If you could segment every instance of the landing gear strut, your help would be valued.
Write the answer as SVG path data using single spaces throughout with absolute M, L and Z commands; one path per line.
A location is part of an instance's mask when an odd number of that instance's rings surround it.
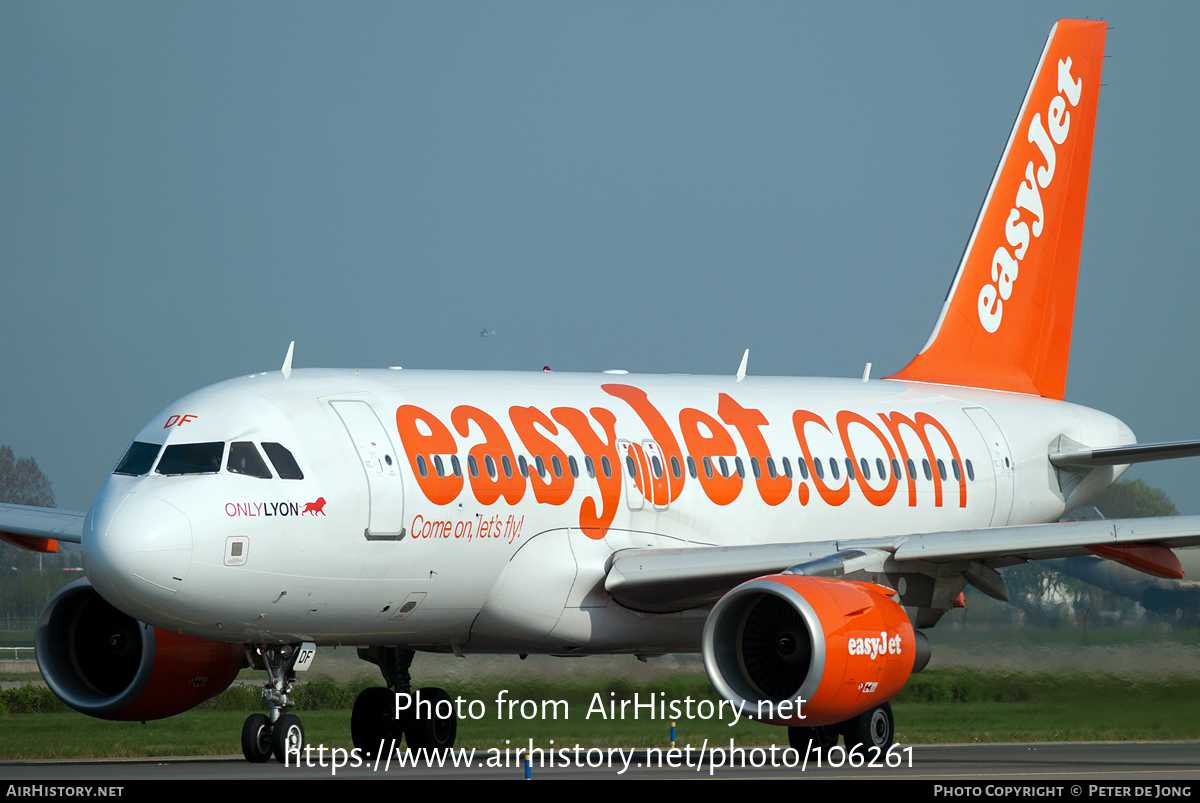
M 258 713 L 249 716 L 243 726 L 241 740 L 244 757 L 251 763 L 267 762 L 273 754 L 280 763 L 288 763 L 288 755 L 297 762 L 304 745 L 304 730 L 299 717 L 284 712 L 296 704 L 291 695 L 295 679 L 294 666 L 300 654 L 300 645 L 263 645 L 250 648 L 251 665 L 267 670 L 268 678 L 261 695 L 268 701 L 269 715 Z
M 389 689 L 376 687 L 365 689 L 356 699 L 352 713 L 351 726 L 353 742 L 366 758 L 373 758 L 382 743 L 384 750 L 391 749 L 393 744 L 398 745 L 404 736 L 410 748 L 446 749 L 454 746 L 457 730 L 457 717 L 450 695 L 440 688 L 428 687 L 413 691 L 409 671 L 415 652 L 395 646 L 358 648 L 359 657 L 379 667 Z M 412 695 L 406 708 L 396 717 L 396 693 Z

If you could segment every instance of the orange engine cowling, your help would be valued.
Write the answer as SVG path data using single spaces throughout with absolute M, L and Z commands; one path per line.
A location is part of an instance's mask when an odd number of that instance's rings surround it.
M 770 575 L 741 584 L 719 600 L 709 615 L 703 635 L 703 657 L 709 678 L 719 693 L 736 705 L 744 704 L 744 714 L 776 725 L 817 726 L 842 722 L 890 699 L 905 684 L 913 669 L 917 646 L 913 628 L 902 608 L 888 596 L 887 589 L 868 583 L 798 575 Z M 797 717 L 797 699 L 803 700 Z
M 195 638 L 155 628 L 122 613 L 102 598 L 86 578 L 66 586 L 50 600 L 39 618 L 35 638 L 37 663 L 49 687 L 66 704 L 84 714 L 103 719 L 133 721 L 164 718 L 186 711 L 224 691 L 232 682 L 244 663 L 244 645 Z

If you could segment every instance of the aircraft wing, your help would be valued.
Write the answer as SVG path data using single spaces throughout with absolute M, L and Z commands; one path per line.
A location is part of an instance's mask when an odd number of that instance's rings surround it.
M 863 554 L 864 550 L 885 553 L 894 566 L 908 562 L 939 564 L 962 562 L 967 579 L 981 587 L 991 569 L 1037 559 L 1098 555 L 1153 575 L 1182 578 L 1182 569 L 1170 548 L 1200 545 L 1200 516 L 1176 516 L 1155 518 L 1094 520 L 856 539 L 844 539 L 788 544 L 648 550 L 622 550 L 613 557 L 604 586 L 617 602 L 637 610 L 656 612 L 677 611 L 713 603 L 736 585 L 756 577 L 792 569 L 794 573 L 807 574 L 805 563 L 816 568 L 822 559 Z
M 25 549 L 42 552 L 57 552 L 57 541 L 76 543 L 81 541 L 85 512 L 7 504 L 0 504 L 0 540 Z

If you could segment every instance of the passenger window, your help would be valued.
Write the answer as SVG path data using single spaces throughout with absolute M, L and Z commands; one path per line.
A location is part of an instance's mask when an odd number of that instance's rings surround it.
M 922 462 L 923 471 L 925 478 L 927 481 L 932 479 L 932 473 L 930 465 L 927 459 L 923 459 Z
M 814 462 L 813 464 L 815 476 L 819 479 L 824 480 L 824 471 L 822 462 L 820 458 L 813 458 Z
M 957 459 L 952 459 L 952 470 L 956 481 L 961 481 L 962 476 L 959 464 Z
M 862 475 L 864 479 L 869 481 L 871 477 L 869 465 L 865 458 L 860 458 L 860 464 Z
M 682 470 L 678 458 L 672 454 L 671 461 L 672 473 L 676 479 L 682 478 Z
M 734 460 L 737 474 L 740 479 L 745 479 L 745 471 L 743 463 L 740 457 L 735 456 Z
M 663 476 L 663 467 L 657 455 L 651 455 L 651 465 L 655 479 L 661 479 Z
M 163 475 L 181 475 L 219 473 L 224 452 L 224 442 L 170 445 L 166 447 L 155 473 Z
M 601 461 L 601 465 L 606 478 L 610 478 L 613 476 L 612 471 L 611 463 L 607 455 L 603 455 Z
M 502 455 L 501 462 L 504 473 L 507 479 L 513 477 L 513 468 L 511 460 L 507 455 Z
M 696 465 L 694 459 L 689 455 L 686 459 L 688 469 L 690 476 L 694 479 L 698 479 L 698 474 Z
M 428 470 L 426 462 L 423 455 L 418 454 L 416 459 L 417 463 L 418 471 L 421 477 L 428 477 Z
M 570 470 L 571 474 L 573 478 L 579 478 L 579 473 L 578 464 L 574 456 L 568 456 L 568 466 Z
M 797 467 L 800 473 L 802 479 L 807 480 L 809 479 L 809 469 L 806 461 L 803 457 L 797 458 Z
M 275 470 L 276 474 L 282 479 L 289 480 L 301 480 L 305 477 L 292 454 L 287 448 L 278 443 L 270 442 L 262 442 L 262 446 Z
M 720 468 L 720 472 L 723 477 L 727 479 L 731 476 L 726 458 L 722 456 L 723 457 L 719 457 L 718 463 Z
M 137 442 L 133 442 L 115 469 L 113 473 L 134 476 L 144 475 L 149 472 L 162 447 L 161 444 L 156 444 Z
M 752 472 L 756 480 L 761 478 L 761 469 L 759 464 L 757 458 L 753 457 L 751 459 L 751 464 Z
M 947 475 L 945 467 L 943 462 L 941 459 L 937 459 L 936 464 L 937 464 L 938 472 L 942 481 L 947 481 Z
M 703 459 L 703 464 L 707 478 L 712 479 L 714 476 L 714 468 L 712 463 L 709 457 L 705 456 Z
M 226 466 L 228 472 L 266 479 L 273 478 L 270 471 L 260 456 L 256 447 L 252 442 L 236 442 L 231 445 Z
M 596 475 L 595 467 L 593 459 L 589 456 L 585 456 L 585 466 L 587 473 L 589 477 L 594 479 Z
M 540 455 L 535 457 L 535 464 L 538 475 L 545 480 L 546 474 L 546 468 L 542 458 Z
M 468 469 L 472 478 L 477 478 L 479 475 L 478 465 L 474 455 L 468 455 Z
M 494 481 L 497 477 L 497 474 L 495 462 L 491 455 L 485 455 L 485 467 L 490 478 Z
M 631 478 L 636 479 L 637 477 L 637 468 L 634 460 L 632 456 L 628 455 L 627 454 L 626 461 L 628 471 Z
M 557 455 L 552 455 L 551 461 L 553 470 L 556 478 L 561 478 L 563 475 L 563 470 L 561 462 Z
M 847 475 L 850 480 L 856 480 L 855 469 L 854 464 L 848 456 L 845 460 L 845 464 Z
M 886 467 L 882 459 L 878 458 L 877 457 L 876 462 L 877 476 L 882 480 L 887 480 L 887 472 Z
M 528 478 L 529 474 L 529 466 L 527 460 L 524 455 L 519 455 L 517 459 L 519 471 L 523 478 Z
M 433 455 L 433 461 L 434 467 L 438 477 L 441 478 L 445 476 L 445 471 L 443 462 L 440 455 Z
M 911 458 L 906 460 L 906 465 L 908 477 L 909 480 L 915 480 L 916 478 L 915 464 Z
M 462 477 L 462 472 L 461 465 L 457 455 L 451 455 L 451 464 L 453 472 L 456 477 Z
M 965 462 L 967 473 L 969 480 L 974 481 L 975 478 L 973 468 L 971 461 L 968 458 Z
M 771 479 L 776 479 L 778 475 L 775 466 L 774 462 L 772 457 L 768 456 L 766 460 L 768 474 Z
M 789 480 L 793 479 L 793 474 L 791 465 L 789 460 L 786 456 L 782 458 L 782 463 L 785 477 Z
M 829 460 L 830 470 L 833 479 L 836 480 L 840 479 L 840 472 L 837 460 L 831 457 Z

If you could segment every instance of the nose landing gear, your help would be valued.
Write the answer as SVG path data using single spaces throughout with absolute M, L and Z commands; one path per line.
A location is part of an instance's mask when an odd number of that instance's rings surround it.
M 268 678 L 261 695 L 268 701 L 269 715 L 258 713 L 249 716 L 243 726 L 241 740 L 243 755 L 250 763 L 265 763 L 272 755 L 281 763 L 297 762 L 304 745 L 304 730 L 299 717 L 284 712 L 296 704 L 292 694 L 295 677 L 294 667 L 302 652 L 299 645 L 251 645 L 248 650 L 252 666 L 266 670 Z

